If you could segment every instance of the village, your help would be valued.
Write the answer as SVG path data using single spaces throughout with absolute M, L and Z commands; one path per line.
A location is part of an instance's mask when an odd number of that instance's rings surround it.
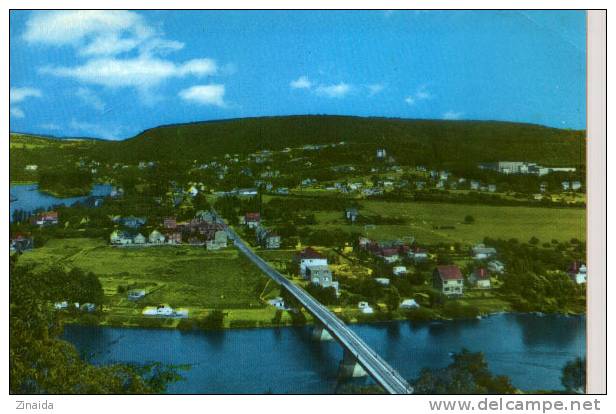
M 423 244 L 410 233 L 402 238 L 390 239 L 355 236 L 336 246 L 305 246 L 293 235 L 288 241 L 278 233 L 276 221 L 262 218 L 263 194 L 273 193 L 278 197 L 290 197 L 294 194 L 317 189 L 315 179 L 304 179 L 297 188 L 275 188 L 269 183 L 258 182 L 258 187 L 206 194 L 204 205 L 216 205 L 216 199 L 240 204 L 230 214 L 243 213 L 238 216 L 223 215 L 258 252 L 281 251 L 282 255 L 274 258 L 271 263 L 286 272 L 289 278 L 343 314 L 362 315 L 358 320 L 377 313 L 382 317 L 395 318 L 416 314 L 421 307 L 433 308 L 444 301 L 471 298 L 474 316 L 511 309 L 506 300 L 498 300 L 497 309 L 491 309 L 489 303 L 496 297 L 507 276 L 507 263 L 495 248 L 479 241 L 466 247 L 459 245 L 447 247 Z M 172 215 L 160 217 L 109 215 L 108 246 L 118 249 L 167 248 L 186 246 L 213 251 L 232 249 L 223 222 L 209 209 L 197 210 L 192 217 L 186 217 L 187 203 L 204 196 L 205 185 L 193 181 L 184 192 L 173 182 L 170 193 L 172 208 L 183 216 L 182 220 Z M 364 188 L 360 181 L 344 185 L 337 183 L 320 191 L 340 191 L 350 201 L 353 194 L 375 195 L 399 186 L 400 182 L 385 179 L 376 181 L 376 186 Z M 189 309 L 179 301 L 174 308 L 166 303 L 144 306 L 140 312 L 144 317 L 189 318 Z M 367 233 L 378 233 L 378 225 L 360 225 L 365 219 L 358 207 L 346 207 L 339 212 L 342 221 Z M 27 217 L 28 225 L 44 232 L 61 224 L 59 212 L 51 210 Z M 572 260 L 567 266 L 549 270 L 563 273 L 576 285 L 586 284 L 586 267 L 582 261 Z M 425 172 L 436 188 L 466 183 L 464 178 L 453 180 L 447 171 L 427 171 L 419 166 L 416 171 Z M 33 250 L 36 244 L 31 234 L 18 232 L 10 240 L 11 252 L 24 253 Z M 262 298 L 262 302 L 276 309 L 297 312 L 293 303 L 286 303 L 281 292 Z M 147 289 L 131 288 L 126 291 L 126 298 L 135 305 L 149 293 Z M 125 189 L 115 186 L 107 199 L 112 202 L 124 199 Z M 102 304 L 76 304 L 76 308 L 89 313 L 95 312 Z M 469 187 L 481 191 L 494 191 L 494 185 L 478 186 L 476 181 L 470 180 Z M 271 153 L 265 152 L 253 156 L 257 163 L 269 159 Z M 54 304 L 55 309 L 64 310 L 70 308 L 66 300 Z M 580 189 L 579 183 L 571 182 L 566 189 L 573 192 Z M 385 157 L 386 151 L 378 148 L 376 159 Z M 104 198 L 100 198 L 92 207 L 104 206 Z M 137 168 L 149 168 L 154 164 L 143 162 Z M 366 286 L 373 286 L 374 293 L 366 294 Z M 162 203 L 159 197 L 153 197 L 153 203 Z M 467 216 L 464 221 L 472 222 L 475 218 Z M 260 207 L 253 211 L 244 206 Z M 424 185 L 425 181 L 417 181 L 416 185 Z M 438 317 L 438 313 L 431 313 L 431 317 Z
M 117 164 L 107 166 L 97 161 L 78 159 L 77 167 L 113 184 L 107 196 L 94 197 L 78 207 L 15 215 L 17 229 L 10 241 L 11 253 L 24 253 L 37 248 L 36 233 L 48 240 L 50 233 L 61 231 L 64 237 L 79 237 L 91 233 L 106 237 L 109 248 L 125 250 L 191 248 L 214 252 L 233 249 L 224 227 L 233 226 L 255 251 L 318 299 L 352 320 L 364 320 L 372 315 L 381 319 L 458 317 L 463 314 L 474 317 L 514 309 L 507 286 L 508 264 L 505 256 L 493 246 L 483 243 L 486 236 L 474 223 L 479 218 L 467 213 L 461 224 L 407 226 L 408 219 L 387 216 L 388 210 L 376 214 L 365 206 L 386 206 L 391 202 L 452 201 L 511 205 L 519 211 L 541 200 L 541 206 L 578 204 L 584 198 L 584 189 L 573 168 L 544 168 L 533 163 L 503 162 L 478 164 L 474 176 L 462 176 L 443 169 L 430 169 L 424 166 L 400 166 L 386 148 L 377 147 L 367 165 L 351 164 L 329 165 L 324 176 L 319 152 L 344 150 L 350 145 L 341 141 L 333 144 L 309 145 L 277 151 L 261 150 L 244 157 L 234 153 L 202 163 L 195 161 L 188 172 L 188 181 L 151 182 L 147 176 L 163 166 L 153 161 L 141 161 L 135 166 Z M 143 317 L 188 318 L 193 314 L 203 314 L 204 309 L 192 313 L 176 294 L 174 304 L 145 302 L 140 311 Z M 567 254 L 549 272 L 560 272 L 578 286 L 586 284 L 586 269 L 581 255 Z M 285 293 L 274 289 L 258 299 L 262 305 L 296 313 L 297 303 L 285 303 Z M 151 291 L 134 283 L 123 293 L 134 313 Z M 536 188 L 519 187 L 516 178 L 530 174 L 541 178 Z M 442 312 L 447 301 L 463 304 L 467 311 Z M 108 307 L 90 303 L 76 307 L 89 313 Z M 442 243 L 454 236 L 438 237 L 460 231 L 465 240 Z M 117 207 L 128 203 L 133 214 L 123 215 Z M 59 311 L 69 309 L 65 300 L 54 304 Z M 136 205 L 147 206 L 148 214 L 140 214 Z M 468 237 L 472 228 L 479 231 L 477 238 Z M 39 167 L 28 164 L 25 169 L 34 173 Z M 224 222 L 213 213 L 214 206 L 221 212 Z M 127 187 L 126 175 L 131 176 L 132 189 Z M 167 191 L 150 191 L 161 186 Z

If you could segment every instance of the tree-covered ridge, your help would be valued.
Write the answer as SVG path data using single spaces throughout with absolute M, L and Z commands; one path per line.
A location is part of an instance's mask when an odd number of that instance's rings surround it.
M 373 159 L 375 149 L 382 146 L 402 164 L 419 164 L 444 167 L 467 166 L 498 160 L 522 160 L 557 166 L 585 166 L 585 132 L 552 128 L 529 124 L 487 121 L 464 121 L 418 120 L 315 115 L 311 116 L 296 116 L 251 118 L 162 126 L 147 130 L 128 140 L 116 142 L 93 140 L 66 141 L 49 138 L 31 138 L 41 142 L 50 141 L 49 145 L 14 145 L 17 139 L 23 141 L 28 137 L 11 135 L 11 164 L 17 163 L 23 166 L 28 162 L 51 162 L 61 154 L 74 156 L 85 155 L 100 161 L 134 163 L 142 160 L 157 161 L 188 161 L 208 159 L 230 153 L 245 154 L 260 150 L 281 150 L 287 147 L 299 147 L 310 144 L 329 144 L 343 141 L 349 144 L 344 151 L 331 151 L 326 155 L 337 158 L 357 160 L 358 154 L 365 154 Z

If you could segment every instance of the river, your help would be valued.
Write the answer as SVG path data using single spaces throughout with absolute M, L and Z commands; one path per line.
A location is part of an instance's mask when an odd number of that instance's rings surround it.
M 195 332 L 125 328 L 66 326 L 64 338 L 73 343 L 85 357 L 95 364 L 108 364 L 114 362 L 158 362 L 190 366 L 189 370 L 180 372 L 186 378 L 169 386 L 168 393 L 302 393 L 313 394 L 334 393 L 340 384 L 336 374 L 342 350 L 335 342 L 317 342 L 311 339 L 311 327 L 294 327 Z M 562 368 L 567 361 L 586 354 L 585 338 L 586 320 L 584 316 L 568 317 L 558 315 L 498 314 L 481 320 L 422 323 L 396 322 L 350 326 L 406 378 L 416 378 L 423 367 L 437 368 L 447 366 L 451 361 L 450 353 L 464 348 L 483 352 L 494 374 L 509 376 L 515 386 L 523 390 L 561 389 L 560 378 Z
M 11 185 L 10 190 L 10 197 L 12 201 L 10 203 L 10 212 L 11 222 L 14 210 L 22 210 L 27 212 L 31 212 L 37 209 L 47 209 L 56 205 L 62 205 L 69 206 L 77 202 L 86 200 L 89 196 L 84 196 L 64 198 L 60 198 L 38 191 L 38 184 L 25 184 L 23 185 Z M 108 196 L 111 192 L 113 186 L 106 184 L 98 184 L 93 186 L 90 196 Z

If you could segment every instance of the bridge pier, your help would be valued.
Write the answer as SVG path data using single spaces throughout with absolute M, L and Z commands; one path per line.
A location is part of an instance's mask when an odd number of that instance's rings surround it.
M 343 358 L 339 366 L 339 376 L 343 378 L 352 378 L 363 377 L 368 375 L 364 369 L 357 361 L 354 355 L 345 348 L 344 347 Z
M 328 330 L 323 325 L 319 323 L 315 323 L 315 324 L 312 330 L 312 338 L 319 341 L 328 341 L 333 340 L 333 338 Z

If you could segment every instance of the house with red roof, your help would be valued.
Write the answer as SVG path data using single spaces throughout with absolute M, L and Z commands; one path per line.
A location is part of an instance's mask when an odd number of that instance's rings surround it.
M 317 266 L 327 266 L 328 262 L 327 258 L 315 250 L 311 247 L 306 247 L 296 256 L 296 260 L 299 264 L 300 275 L 306 277 L 308 267 Z
M 10 252 L 13 253 L 17 252 L 20 253 L 25 251 L 32 250 L 34 247 L 33 239 L 30 234 L 16 233 L 10 240 Z
M 176 229 L 177 225 L 177 222 L 175 217 L 168 217 L 164 219 L 163 223 L 163 227 L 166 229 Z
M 468 277 L 469 282 L 474 286 L 481 289 L 491 289 L 491 282 L 489 274 L 487 270 L 483 267 L 479 267 L 472 272 Z
M 37 215 L 36 220 L 36 224 L 40 226 L 58 224 L 59 220 L 58 216 L 58 212 L 54 211 L 49 211 L 47 212 L 43 212 Z
M 416 263 L 422 262 L 428 260 L 428 253 L 426 249 L 415 246 L 409 250 L 407 254 L 409 258 L 414 259 L 412 260 Z
M 244 222 L 247 227 L 251 229 L 254 229 L 258 227 L 260 223 L 260 213 L 256 212 L 249 212 L 245 214 Z
M 378 256 L 382 258 L 386 263 L 394 263 L 398 261 L 399 259 L 399 249 L 394 247 L 389 247 L 387 248 L 382 248 L 379 253 Z
M 433 272 L 433 287 L 437 289 L 447 296 L 459 296 L 463 295 L 464 278 L 458 266 L 454 265 L 438 265 Z

